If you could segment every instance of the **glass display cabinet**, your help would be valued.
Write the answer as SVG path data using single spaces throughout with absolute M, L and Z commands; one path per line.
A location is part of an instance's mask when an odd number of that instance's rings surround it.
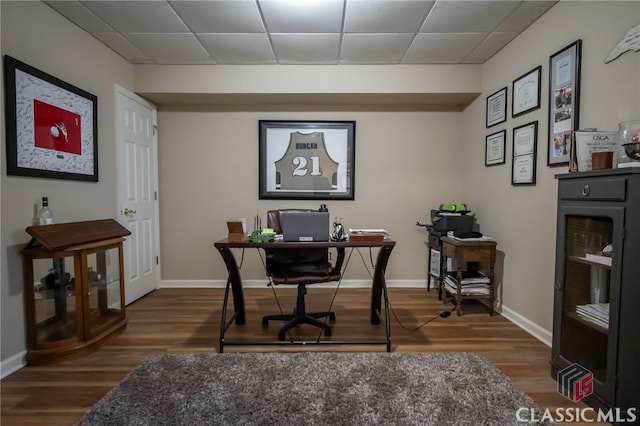
M 640 406 L 640 398 L 635 388 L 640 372 L 640 342 L 636 329 L 640 319 L 640 286 L 637 278 L 640 274 L 639 254 L 640 250 L 640 170 L 611 169 L 602 171 L 582 172 L 559 175 L 557 233 L 552 354 L 552 374 L 555 379 L 558 372 L 574 364 L 578 364 L 593 374 L 593 393 L 584 400 L 594 407 L 603 408 L 612 407 L 627 408 Z
M 26 232 L 33 237 L 22 251 L 27 342 L 27 365 L 47 364 L 74 358 L 94 350 L 106 339 L 126 326 L 124 299 L 123 240 L 130 232 L 114 219 L 27 227 Z

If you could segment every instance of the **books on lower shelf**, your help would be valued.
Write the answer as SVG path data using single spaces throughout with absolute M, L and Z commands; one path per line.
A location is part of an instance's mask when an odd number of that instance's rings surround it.
M 576 311 L 577 315 L 584 320 L 595 324 L 608 329 L 609 325 L 609 311 L 610 303 L 593 303 L 595 304 L 576 305 Z
M 460 285 L 461 295 L 490 295 L 489 283 L 490 285 L 490 279 L 480 271 L 462 271 L 462 279 Z M 457 272 L 447 272 L 447 273 L 444 279 L 444 287 L 453 293 L 457 292 Z

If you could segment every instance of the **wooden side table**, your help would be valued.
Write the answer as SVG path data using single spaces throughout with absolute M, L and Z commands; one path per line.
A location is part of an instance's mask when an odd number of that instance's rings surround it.
M 492 240 L 466 239 L 468 240 L 449 237 L 442 237 L 442 260 L 441 267 L 444 272 L 441 276 L 446 277 L 447 258 L 451 258 L 456 260 L 458 265 L 456 276 L 457 280 L 456 291 L 454 292 L 442 285 L 446 295 L 448 293 L 454 297 L 456 304 L 456 310 L 458 315 L 462 315 L 462 301 L 465 299 L 488 299 L 489 305 L 490 315 L 494 315 L 495 288 L 494 290 L 494 269 L 496 257 L 496 250 L 497 242 Z M 489 268 L 489 294 L 472 294 L 466 295 L 462 294 L 462 288 L 461 284 L 463 268 L 467 267 L 467 262 L 474 262 L 487 263 Z

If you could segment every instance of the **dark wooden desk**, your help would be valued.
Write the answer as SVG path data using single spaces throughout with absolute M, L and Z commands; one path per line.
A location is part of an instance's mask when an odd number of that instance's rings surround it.
M 385 273 L 389 257 L 396 243 L 389 238 L 379 242 L 362 241 L 324 242 L 272 242 L 264 243 L 245 241 L 237 242 L 224 239 L 213 243 L 224 260 L 228 275 L 223 305 L 219 346 L 219 352 L 222 353 L 225 345 L 257 345 L 321 343 L 328 344 L 386 344 L 388 353 L 391 349 L 389 310 L 385 277 Z M 371 324 L 377 325 L 384 322 L 386 340 L 382 341 L 338 341 L 330 340 L 290 342 L 275 341 L 271 342 L 227 342 L 224 338 L 224 334 L 234 320 L 237 326 L 245 324 L 246 318 L 242 282 L 238 266 L 231 249 L 278 249 L 286 250 L 306 248 L 336 248 L 339 256 L 343 256 L 346 248 L 366 248 L 379 247 L 372 283 L 370 319 Z M 229 321 L 226 320 L 229 291 L 231 289 L 233 295 L 234 313 Z M 385 303 L 383 316 L 382 309 L 382 302 L 383 298 Z
M 447 258 L 452 258 L 457 260 L 458 264 L 456 275 L 457 282 L 456 291 L 452 292 L 447 289 L 442 282 L 440 283 L 446 294 L 450 294 L 455 298 L 457 315 L 462 315 L 462 299 L 488 299 L 489 303 L 490 315 L 493 315 L 494 311 L 495 292 L 494 287 L 494 268 L 496 257 L 496 248 L 497 242 L 492 240 L 467 240 L 448 237 L 442 237 L 441 276 L 446 276 Z M 463 295 L 461 291 L 462 271 L 467 262 L 486 262 L 489 267 L 489 295 L 476 294 L 468 295 Z

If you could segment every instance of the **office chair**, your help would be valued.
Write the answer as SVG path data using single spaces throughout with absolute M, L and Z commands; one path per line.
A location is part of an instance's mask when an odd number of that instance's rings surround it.
M 332 327 L 324 322 L 317 319 L 328 317 L 331 323 L 335 323 L 335 314 L 331 312 L 316 312 L 312 313 L 306 312 L 305 302 L 306 286 L 312 284 L 339 281 L 341 277 L 341 270 L 344 257 L 344 248 L 339 248 L 335 266 L 329 262 L 328 248 L 302 248 L 298 249 L 265 249 L 266 259 L 266 271 L 273 285 L 297 285 L 296 307 L 292 314 L 279 314 L 263 316 L 262 325 L 267 326 L 269 320 L 276 320 L 287 321 L 283 327 L 279 330 L 278 339 L 283 341 L 287 332 L 296 325 L 303 324 L 310 324 L 324 329 L 325 336 L 331 336 Z M 283 232 L 280 223 L 280 210 L 272 210 L 267 212 L 267 226 L 279 234 Z

